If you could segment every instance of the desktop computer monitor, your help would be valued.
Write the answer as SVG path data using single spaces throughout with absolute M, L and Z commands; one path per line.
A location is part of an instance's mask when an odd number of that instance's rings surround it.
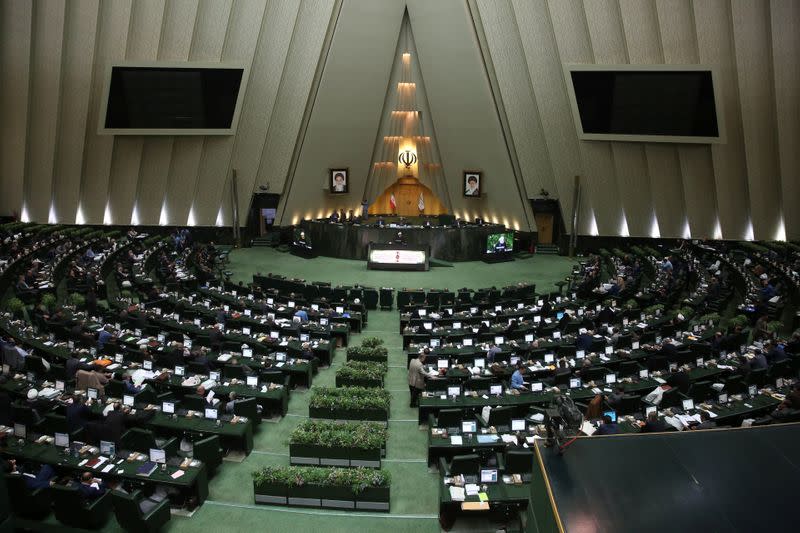
M 480 483 L 496 483 L 498 480 L 498 469 L 480 469 Z
M 168 402 L 164 401 L 166 402 L 162 402 L 162 412 L 166 414 L 174 414 L 175 410 L 175 406 L 174 402 Z
M 612 355 L 614 351 L 613 346 L 606 346 L 605 349 L 605 354 L 608 355 Z
M 151 448 L 149 451 L 149 460 L 154 463 L 161 464 L 166 464 L 166 452 L 162 449 L 155 449 Z
M 512 419 L 511 424 L 511 430 L 514 431 L 525 431 L 526 429 L 526 420 L 524 419 Z
M 69 447 L 69 434 L 65 433 L 61 433 L 55 432 L 55 446 L 63 448 Z
M 56 380 L 55 385 L 55 389 L 61 391 L 65 390 L 65 382 L 62 380 Z
M 560 321 L 564 316 L 564 312 L 560 311 L 556 313 L 556 320 Z
M 576 359 L 583 359 L 585 356 L 585 350 L 577 350 L 576 353 Z
M 148 360 L 144 360 L 143 363 L 143 369 L 147 371 L 151 371 L 152 369 L 152 361 Z
M 494 342 L 496 345 L 500 345 L 504 344 L 504 337 L 502 336 L 495 336 L 494 338 Z
M 501 384 L 497 384 L 495 385 L 490 385 L 490 395 L 492 395 L 497 396 L 502 395 L 503 390 L 503 386 Z
M 548 353 L 544 355 L 544 361 L 547 363 L 553 363 L 554 361 L 554 354 L 550 353 Z
M 113 442 L 100 440 L 100 454 L 107 456 L 115 456 L 115 443 Z
M 569 387 L 571 389 L 581 388 L 581 380 L 578 378 L 570 378 Z
M 603 411 L 603 416 L 608 416 L 611 420 L 612 422 L 616 423 L 617 419 L 617 416 L 616 411 L 613 410 Z
M 758 392 L 757 386 L 755 385 L 752 385 L 748 386 L 748 395 L 752 397 L 756 396 Z
M 481 369 L 485 368 L 485 359 L 483 358 L 476 358 L 474 361 L 474 366 Z
M 526 334 L 524 338 L 525 342 L 527 342 L 529 343 L 534 341 L 534 335 L 532 334 Z
M 639 371 L 639 378 L 641 379 L 645 379 L 649 377 L 649 370 L 647 369 L 643 369 Z
M 270 305 L 274 304 L 274 299 L 270 297 L 271 298 L 267 298 L 267 304 Z
M 536 382 L 531 384 L 531 390 L 534 392 L 539 392 L 543 391 L 543 384 L 540 382 Z
M 294 301 L 288 301 L 287 304 L 288 307 L 291 308 L 295 308 L 296 305 Z
M 433 348 L 437 348 L 439 347 L 441 342 L 440 339 L 436 339 L 432 338 L 431 340 L 430 338 L 430 347 Z
M 246 382 L 247 386 L 253 387 L 257 387 L 258 385 L 258 376 L 247 376 L 246 378 Z
M 244 335 L 248 335 L 248 337 L 251 333 L 251 328 L 249 327 L 243 327 L 242 330 L 242 334 Z
M 617 379 L 616 374 L 607 374 L 605 377 L 605 383 L 608 384 L 612 384 L 616 383 Z
M 162 333 L 161 333 L 157 335 L 157 339 L 159 343 L 164 343 L 166 338 L 166 336 Z
M 249 348 L 242 348 L 242 356 L 245 358 L 252 358 L 253 356 L 253 352 L 252 348 L 247 347 Z
M 449 368 L 449 361 L 446 359 L 438 359 L 437 362 L 437 368 L 440 369 L 445 369 Z
M 26 437 L 26 426 L 23 424 L 18 423 L 14 423 L 14 435 L 15 437 L 25 439 Z
M 464 338 L 463 341 L 463 345 L 466 346 L 473 346 L 474 342 L 472 338 Z
M 694 409 L 694 403 L 693 399 L 686 399 L 682 400 L 682 409 L 685 411 L 689 411 Z
M 310 339 L 310 334 L 306 333 L 301 333 L 300 336 L 300 341 L 303 342 L 308 342 Z
M 345 313 L 344 312 L 344 307 L 342 306 L 338 306 L 335 308 L 335 312 L 339 314 Z
M 312 310 L 317 311 L 319 310 L 319 305 L 317 304 L 312 304 L 311 307 Z
M 520 360 L 519 356 L 511 356 L 509 360 L 509 364 L 512 366 L 516 366 L 517 364 Z
M 470 313 L 473 314 L 473 315 L 478 313 L 479 309 L 478 307 L 472 306 L 474 307 L 470 307 Z
M 461 425 L 461 429 L 462 433 L 477 433 L 477 422 L 473 420 L 474 421 L 462 421 Z
M 421 309 L 419 309 L 418 312 L 419 317 L 423 317 L 427 315 L 427 310 L 423 308 Z
M 320 325 L 323 326 L 327 326 L 329 323 L 329 319 L 324 317 L 321 317 L 319 321 Z
M 279 352 L 275 353 L 275 360 L 279 362 L 285 362 L 287 357 L 287 354 L 283 352 Z
M 502 305 L 495 305 L 494 309 L 496 313 L 497 312 L 502 312 L 503 308 L 502 309 Z
M 276 340 L 279 339 L 280 335 L 280 331 L 276 331 L 272 330 L 274 331 L 270 331 L 270 339 Z
M 182 366 L 175 366 L 174 368 L 174 372 L 176 376 L 184 376 L 185 372 L 185 368 Z
M 560 339 L 561 337 L 561 332 L 559 331 L 554 331 L 553 334 L 553 338 L 556 339 Z
M 134 396 L 130 395 L 123 395 L 123 405 L 131 407 L 135 406 L 134 405 Z
M 460 386 L 448 386 L 447 389 L 447 395 L 450 396 L 460 396 L 461 394 L 461 390 Z
M 218 418 L 218 414 L 217 409 L 211 408 L 205 408 L 205 418 L 207 419 L 211 419 L 215 420 Z
M 209 374 L 209 379 L 215 381 L 219 381 L 220 379 L 220 372 L 218 371 L 210 371 Z
M 87 397 L 90 399 L 97 399 L 98 397 L 98 390 L 94 388 L 87 388 Z
M 453 329 L 462 329 L 462 323 L 460 322 L 454 322 L 453 325 Z
M 718 395 L 718 403 L 721 404 L 727 404 L 728 402 L 728 395 L 727 393 L 723 393 Z

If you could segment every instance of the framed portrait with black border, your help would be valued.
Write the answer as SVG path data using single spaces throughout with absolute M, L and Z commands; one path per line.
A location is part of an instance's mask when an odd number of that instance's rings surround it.
M 332 194 L 344 194 L 348 193 L 349 175 L 349 168 L 331 168 L 329 171 L 329 192 Z
M 476 198 L 481 196 L 482 182 L 482 172 L 478 171 L 464 171 L 463 195 L 466 197 L 472 197 Z

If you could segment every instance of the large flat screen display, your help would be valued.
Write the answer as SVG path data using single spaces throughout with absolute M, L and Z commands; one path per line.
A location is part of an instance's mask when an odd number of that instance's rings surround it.
M 581 138 L 589 140 L 602 140 L 688 142 L 721 142 L 713 74 L 711 70 L 693 68 L 689 70 L 661 69 L 648 70 L 648 66 L 622 68 L 584 66 L 568 66 L 568 80 L 577 127 Z
M 100 133 L 111 134 L 162 135 L 225 135 L 234 133 L 237 122 L 246 80 L 246 69 L 242 66 L 222 64 L 198 64 L 189 62 L 175 64 L 154 62 L 115 64 L 110 66 L 104 89 L 103 107 L 99 127 Z
M 487 236 L 486 245 L 486 253 L 489 254 L 513 252 L 514 243 L 514 232 L 505 232 L 503 233 L 491 234 Z

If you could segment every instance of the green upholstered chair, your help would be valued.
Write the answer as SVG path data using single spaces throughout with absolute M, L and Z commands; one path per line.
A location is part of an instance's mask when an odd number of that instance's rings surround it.
M 258 404 L 256 398 L 247 398 L 245 399 L 237 399 L 234 404 L 233 411 L 235 415 L 247 417 L 248 419 L 253 421 L 254 426 L 258 425 L 261 421 L 261 417 L 258 411 Z
M 166 439 L 157 439 L 152 431 L 140 428 L 132 428 L 123 433 L 120 443 L 120 449 L 125 450 L 136 451 L 141 453 L 148 454 L 151 448 L 164 450 L 168 458 L 176 455 L 179 447 L 179 442 L 177 438 L 173 437 Z
M 111 498 L 108 492 L 93 501 L 85 501 L 76 487 L 56 485 L 50 488 L 55 516 L 63 525 L 86 529 L 99 529 L 107 523 L 111 512 Z
M 220 443 L 219 436 L 216 435 L 194 442 L 193 447 L 193 458 L 201 461 L 207 466 L 209 478 L 215 470 L 222 462 L 223 452 Z
M 165 499 L 146 512 L 141 511 L 140 503 L 143 497 L 139 490 L 129 493 L 124 493 L 116 490 L 111 492 L 114 510 L 117 521 L 128 532 L 157 532 L 170 520 L 170 511 L 169 500 Z
M 47 516 L 50 512 L 50 506 L 51 502 L 50 493 L 48 488 L 40 488 L 32 490 L 27 487 L 24 477 L 20 474 L 5 474 L 11 508 L 14 514 L 24 518 L 37 519 L 41 519 Z

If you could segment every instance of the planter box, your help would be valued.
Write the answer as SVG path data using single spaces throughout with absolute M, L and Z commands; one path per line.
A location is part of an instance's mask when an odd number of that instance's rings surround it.
M 390 487 L 368 487 L 356 495 L 356 509 L 361 510 L 386 511 L 387 513 L 390 509 Z
M 347 356 L 347 361 L 362 361 L 375 362 L 388 363 L 388 356 L 363 355 L 363 354 L 352 354 Z
M 362 466 L 372 468 L 381 468 L 381 449 L 368 450 L 355 448 L 328 447 L 310 444 L 290 444 L 290 464 L 295 465 L 315 465 L 351 467 Z
M 341 420 L 359 420 L 382 421 L 388 421 L 389 414 L 388 410 L 378 409 L 332 409 L 313 407 L 309 406 L 309 417 L 313 418 L 317 418 Z
M 273 483 L 256 485 L 254 481 L 254 497 L 255 503 L 282 505 L 287 505 L 287 486 L 283 484 L 271 484 Z
M 373 379 L 341 377 L 337 376 L 335 383 L 336 387 L 357 386 L 370 388 L 383 388 L 383 380 Z
M 325 492 L 323 487 L 309 484 L 310 485 L 296 486 L 288 486 L 288 503 L 290 506 L 321 507 L 321 500 Z

